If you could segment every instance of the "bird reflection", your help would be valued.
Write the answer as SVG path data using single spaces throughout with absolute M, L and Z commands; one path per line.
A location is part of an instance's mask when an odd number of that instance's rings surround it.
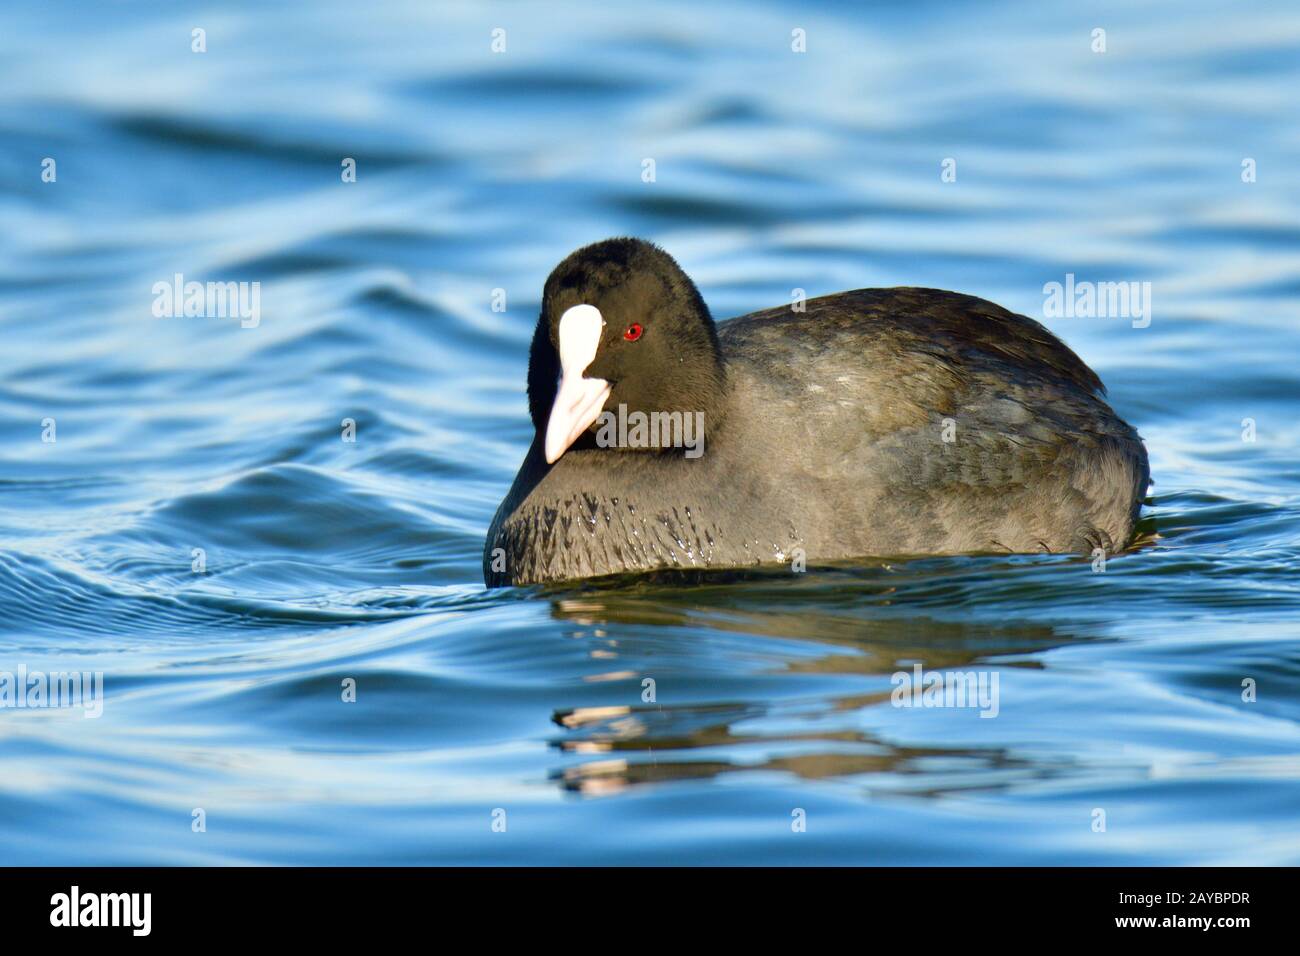
M 727 773 L 777 772 L 812 780 L 844 778 L 871 791 L 927 797 L 959 791 L 994 790 L 1067 771 L 1069 767 L 1012 755 L 1000 746 L 905 746 L 856 725 L 871 724 L 872 708 L 889 707 L 892 687 L 881 678 L 919 662 L 928 671 L 1042 666 L 1029 656 L 1060 645 L 1106 637 L 1082 625 L 1069 629 L 986 610 L 954 620 L 912 611 L 938 606 L 961 591 L 961 558 L 898 574 L 890 566 L 782 576 L 766 573 L 610 582 L 552 596 L 551 615 L 574 625 L 573 636 L 587 642 L 589 657 L 603 666 L 586 680 L 617 685 L 627 703 L 559 709 L 551 716 L 560 731 L 550 743 L 565 758 L 551 778 L 567 791 L 588 796 L 615 794 L 640 784 L 709 779 Z M 740 668 L 766 682 L 782 675 L 802 680 L 823 675 L 837 688 L 834 694 L 809 683 L 811 696 L 784 697 L 763 692 L 746 701 L 645 700 L 639 685 L 643 675 L 670 673 L 688 658 L 695 673 L 727 665 L 719 640 L 733 653 L 740 635 L 752 637 L 741 644 Z M 842 678 L 855 676 L 879 688 L 846 695 Z M 726 684 L 735 693 L 737 673 Z

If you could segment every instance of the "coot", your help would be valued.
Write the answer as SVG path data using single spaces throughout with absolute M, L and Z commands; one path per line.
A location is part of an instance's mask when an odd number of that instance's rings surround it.
M 643 239 L 615 238 L 581 248 L 562 261 L 547 279 L 528 367 L 528 396 L 535 438 L 488 531 L 483 558 L 487 586 L 559 581 L 666 568 L 730 568 L 868 557 L 970 553 L 1113 552 L 1129 544 L 1149 478 L 1146 451 L 1137 433 L 1108 406 L 1099 377 L 1040 323 L 973 296 L 922 288 L 867 289 L 843 292 L 714 323 L 697 287 L 666 252 Z

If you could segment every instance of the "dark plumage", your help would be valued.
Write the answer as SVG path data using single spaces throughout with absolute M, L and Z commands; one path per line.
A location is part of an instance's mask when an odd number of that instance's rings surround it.
M 580 249 L 559 264 L 546 282 L 528 373 L 529 404 L 537 435 L 488 532 L 483 569 L 488 586 L 566 580 L 661 568 L 726 568 L 788 562 L 799 548 L 809 563 L 857 557 L 994 552 L 1113 552 L 1129 543 L 1149 479 L 1146 452 L 1135 430 L 1111 411 L 1098 376 L 1041 324 L 973 296 L 920 288 L 857 290 L 809 300 L 801 314 L 787 305 L 714 324 L 694 284 L 665 252 L 639 239 L 613 239 Z M 604 410 L 703 412 L 704 454 L 692 460 L 679 448 L 598 447 L 598 422 L 577 431 L 599 405 L 607 382 Z M 565 368 L 566 391 L 556 403 L 561 351 L 578 372 Z M 564 451 L 564 423 L 578 435 Z M 561 350 L 560 321 L 567 312 L 565 345 Z M 549 466 L 547 450 L 562 452 Z

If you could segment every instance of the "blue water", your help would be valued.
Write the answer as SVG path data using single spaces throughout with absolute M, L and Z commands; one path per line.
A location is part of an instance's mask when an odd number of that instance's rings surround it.
M 0 669 L 102 671 L 105 697 L 98 720 L 69 708 L 0 709 L 0 863 L 469 863 L 1300 864 L 1300 136 L 1300 8 L 1277 4 L 885 4 L 67 3 L 6 6 L 0 33 Z M 479 564 L 483 533 L 532 436 L 523 389 L 529 339 L 546 273 L 575 246 L 620 233 L 656 239 L 681 261 L 719 318 L 847 288 L 908 284 L 959 290 L 1043 319 L 1045 282 L 1079 280 L 1152 282 L 1150 325 L 1119 318 L 1044 319 L 1106 380 L 1114 406 L 1147 440 L 1154 479 L 1143 547 L 1096 570 L 1084 559 L 1033 557 L 878 561 L 740 580 L 484 591 Z M 998 676 L 999 711 L 893 707 L 891 674 L 914 665 Z M 261 282 L 260 321 L 153 316 L 154 283 L 185 279 Z M 191 52 L 193 28 L 206 29 L 206 53 Z

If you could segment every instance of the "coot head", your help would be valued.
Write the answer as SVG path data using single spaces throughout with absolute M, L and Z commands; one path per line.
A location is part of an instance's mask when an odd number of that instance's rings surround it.
M 595 447 L 596 424 L 602 410 L 651 413 L 712 413 L 719 407 L 724 385 L 723 365 L 715 327 L 706 305 L 692 281 L 666 252 L 647 241 L 616 237 L 575 250 L 555 268 L 545 283 L 541 313 L 531 346 L 528 385 L 531 417 L 544 445 L 547 462 L 554 463 L 570 446 Z

